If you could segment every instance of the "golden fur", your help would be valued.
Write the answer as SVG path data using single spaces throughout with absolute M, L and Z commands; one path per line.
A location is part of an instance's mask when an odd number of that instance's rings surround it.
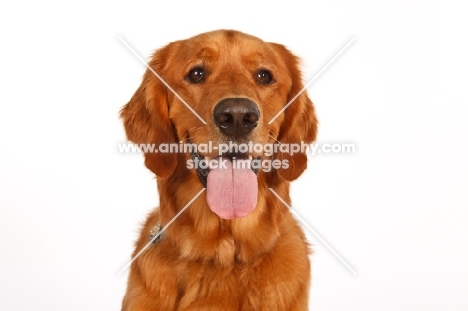
M 166 230 L 160 243 L 151 246 L 132 263 L 127 290 L 122 306 L 123 311 L 164 310 L 192 311 L 201 310 L 231 311 L 266 310 L 308 310 L 308 297 L 310 282 L 309 250 L 304 234 L 286 206 L 267 189 L 273 188 L 286 202 L 290 203 L 289 184 L 303 172 L 308 163 L 304 153 L 274 155 L 289 160 L 290 168 L 258 172 L 258 201 L 255 210 L 245 217 L 229 220 L 221 219 L 208 208 L 204 192 Z M 149 64 L 208 124 L 204 125 L 172 92 L 168 90 L 152 72 L 146 71 L 141 85 L 121 113 L 128 139 L 136 143 L 175 143 L 189 140 L 197 144 L 209 142 L 222 143 L 228 141 L 213 123 L 213 109 L 217 102 L 228 97 L 248 97 L 260 107 L 261 119 L 249 139 L 257 143 L 310 143 L 316 138 L 317 122 L 312 104 L 305 91 L 271 125 L 267 123 L 303 88 L 297 58 L 282 45 L 267 42 L 240 32 L 229 30 L 221 30 L 199 35 L 189 39 L 171 43 L 154 54 Z M 133 256 L 147 244 L 151 228 L 159 221 L 165 226 L 203 187 L 195 170 L 187 169 L 185 164 L 190 154 L 145 153 L 145 165 L 156 175 L 160 201 L 159 208 L 149 215 L 144 225 Z M 185 78 L 190 69 L 202 62 L 210 77 L 203 84 L 189 84 Z M 260 68 L 268 68 L 275 75 L 275 84 L 259 85 L 252 76 Z

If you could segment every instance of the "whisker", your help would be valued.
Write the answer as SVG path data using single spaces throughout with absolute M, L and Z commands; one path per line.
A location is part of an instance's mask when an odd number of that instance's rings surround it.
M 269 133 L 269 137 L 274 141 L 281 145 L 283 144 L 275 137 L 270 134 Z

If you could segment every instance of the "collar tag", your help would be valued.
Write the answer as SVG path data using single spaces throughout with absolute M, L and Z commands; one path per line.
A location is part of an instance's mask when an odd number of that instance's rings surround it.
M 159 220 L 151 229 L 148 237 L 149 241 L 153 244 L 158 244 L 162 239 L 161 224 Z

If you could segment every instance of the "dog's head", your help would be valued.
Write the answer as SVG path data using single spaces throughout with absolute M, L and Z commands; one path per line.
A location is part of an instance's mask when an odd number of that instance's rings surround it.
M 193 174 L 198 174 L 200 181 L 207 189 L 207 201 L 213 211 L 223 218 L 242 217 L 255 207 L 258 184 L 256 174 L 263 174 L 267 178 L 283 178 L 290 181 L 296 179 L 308 165 L 305 152 L 280 152 L 278 147 L 276 152 L 267 156 L 259 146 L 273 146 L 310 143 L 316 138 L 317 122 L 313 105 L 305 92 L 300 93 L 303 87 L 297 58 L 282 45 L 264 42 L 258 38 L 233 30 L 220 30 L 199 35 L 190 39 L 174 42 L 156 51 L 149 64 L 153 71 L 147 70 L 140 87 L 121 113 L 128 139 L 139 144 L 191 144 L 209 148 L 184 148 L 193 168 Z M 179 157 L 172 153 L 162 152 L 145 153 L 145 165 L 160 178 L 166 178 L 177 169 L 187 169 L 187 163 L 180 163 Z M 268 173 L 262 172 L 265 161 L 269 161 L 267 167 L 273 170 Z M 281 110 L 293 99 L 291 105 L 277 116 Z

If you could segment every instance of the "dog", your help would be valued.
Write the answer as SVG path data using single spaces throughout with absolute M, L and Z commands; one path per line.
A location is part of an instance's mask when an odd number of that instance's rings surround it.
M 290 182 L 299 177 L 307 167 L 307 154 L 303 150 L 294 153 L 281 151 L 267 154 L 254 148 L 245 152 L 240 151 L 240 144 L 283 146 L 302 143 L 309 144 L 316 139 L 318 124 L 314 107 L 303 87 L 298 59 L 284 45 L 266 42 L 253 36 L 234 30 L 217 30 L 183 40 L 173 42 L 155 52 L 141 84 L 131 99 L 122 109 L 120 113 L 128 140 L 136 144 L 151 144 L 157 147 L 186 144 L 212 146 L 212 150 L 191 150 L 163 152 L 144 152 L 145 166 L 155 174 L 160 198 L 159 208 L 150 213 L 142 229 L 132 258 L 138 255 L 131 265 L 127 287 L 122 306 L 122 311 L 165 310 L 191 311 L 286 310 L 291 311 L 308 310 L 308 300 L 311 279 L 310 248 L 303 232 L 287 206 L 279 198 L 291 205 L 289 193 Z M 218 159 L 218 166 L 194 165 Z M 263 165 L 253 169 L 255 163 L 277 163 L 268 169 Z M 239 160 L 246 162 L 248 167 L 239 168 L 234 165 Z M 224 145 L 231 145 L 221 153 L 217 149 Z M 149 247 L 141 252 L 149 242 Z

